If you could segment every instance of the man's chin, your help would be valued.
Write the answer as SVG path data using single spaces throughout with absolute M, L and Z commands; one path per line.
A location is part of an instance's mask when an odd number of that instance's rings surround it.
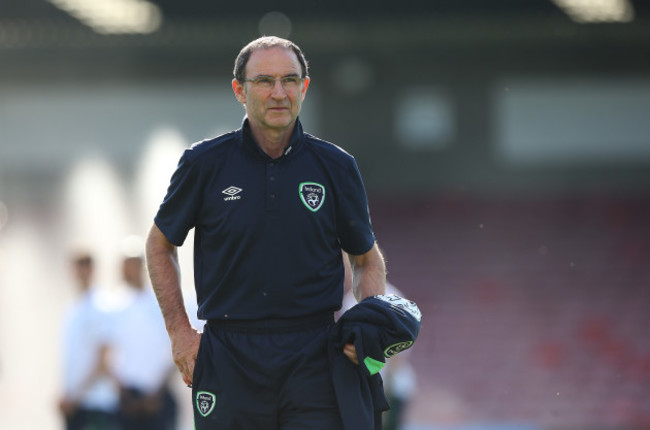
M 280 117 L 273 118 L 273 117 L 267 119 L 266 123 L 269 128 L 278 129 L 284 129 L 292 126 L 295 121 L 295 118 L 285 117 L 280 118 Z

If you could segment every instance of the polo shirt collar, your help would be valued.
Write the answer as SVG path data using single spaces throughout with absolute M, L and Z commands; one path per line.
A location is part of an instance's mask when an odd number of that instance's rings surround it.
M 250 124 L 248 118 L 245 117 L 242 124 L 241 131 L 241 136 L 243 147 L 249 155 L 261 157 L 269 160 L 272 158 L 261 149 L 255 140 L 250 129 Z M 284 154 L 276 160 L 279 160 L 297 153 L 303 144 L 304 134 L 299 118 L 296 119 L 296 120 L 294 129 L 288 145 L 284 152 Z

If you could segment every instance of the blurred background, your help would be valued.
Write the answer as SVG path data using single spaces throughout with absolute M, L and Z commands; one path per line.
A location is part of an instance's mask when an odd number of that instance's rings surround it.
M 390 281 L 421 308 L 424 316 L 420 337 L 409 357 L 416 375 L 416 390 L 406 403 L 403 427 L 414 430 L 483 429 L 650 429 L 650 2 L 642 0 L 438 0 L 298 2 L 225 2 L 190 0 L 0 0 L 0 429 L 63 429 L 57 403 L 61 390 L 61 332 L 64 312 L 77 295 L 69 267 L 70 249 L 82 242 L 97 255 L 97 281 L 109 289 L 119 281 L 119 242 L 127 235 L 145 236 L 182 150 L 193 142 L 239 127 L 244 113 L 230 87 L 234 59 L 242 45 L 263 34 L 288 37 L 302 47 L 311 65 L 312 81 L 301 117 L 306 130 L 345 148 L 356 157 L 367 186 L 376 235 L 386 255 Z M 191 248 L 181 249 L 185 289 L 192 290 Z

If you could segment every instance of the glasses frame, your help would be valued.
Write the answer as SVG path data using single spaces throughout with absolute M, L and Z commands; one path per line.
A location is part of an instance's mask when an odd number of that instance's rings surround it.
M 298 89 L 300 83 L 304 83 L 306 77 L 302 77 L 296 74 L 289 74 L 284 76 L 277 78 L 267 75 L 259 75 L 253 78 L 247 79 L 242 80 L 243 83 L 247 82 L 251 83 L 255 87 L 264 89 L 271 90 L 275 87 L 277 82 L 279 81 L 281 86 L 284 90 L 294 90 Z M 297 79 L 296 85 L 295 89 L 289 85 L 291 79 Z M 272 81 L 272 86 L 267 87 L 263 84 L 263 80 Z

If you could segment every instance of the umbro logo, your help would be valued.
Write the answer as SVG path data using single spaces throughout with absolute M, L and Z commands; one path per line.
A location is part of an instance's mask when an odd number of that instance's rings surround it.
M 241 199 L 241 196 L 236 194 L 239 194 L 242 190 L 243 189 L 234 186 L 230 186 L 222 191 L 222 194 L 229 196 L 224 198 L 224 201 L 238 200 Z

